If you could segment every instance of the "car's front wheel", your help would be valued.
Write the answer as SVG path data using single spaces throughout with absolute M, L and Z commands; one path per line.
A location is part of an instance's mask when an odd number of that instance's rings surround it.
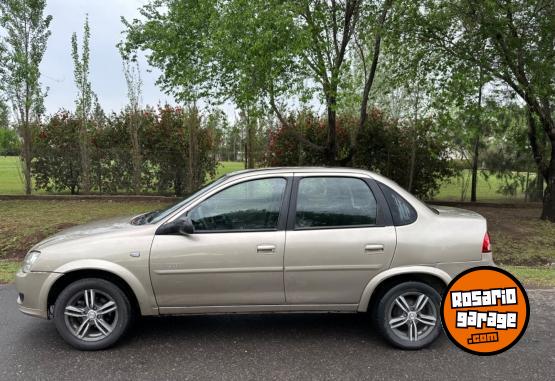
M 385 339 L 395 346 L 404 349 L 418 349 L 428 346 L 441 334 L 441 323 L 439 315 L 441 302 L 441 298 L 438 292 L 432 286 L 419 282 L 405 282 L 395 286 L 384 294 L 377 306 L 376 316 L 378 326 Z
M 127 330 L 131 319 L 131 306 L 128 298 L 120 288 L 107 280 L 96 278 L 85 278 L 69 284 L 59 295 L 55 303 L 54 312 L 54 319 L 57 330 L 64 340 L 74 347 L 81 350 L 98 350 L 107 348 L 115 344 Z

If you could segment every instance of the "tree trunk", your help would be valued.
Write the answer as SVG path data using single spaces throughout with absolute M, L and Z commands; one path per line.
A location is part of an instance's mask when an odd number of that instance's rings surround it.
M 480 138 L 482 133 L 481 118 L 482 94 L 482 70 L 480 67 L 480 75 L 479 73 L 480 82 L 478 90 L 478 114 L 476 118 L 476 136 L 473 155 L 472 166 L 471 194 L 471 202 L 477 202 L 477 190 L 478 172 L 479 154 L 479 150 Z
M 477 202 L 477 187 L 478 175 L 479 153 L 480 136 L 481 135 L 477 134 L 474 145 L 473 150 L 472 166 L 471 181 L 471 202 Z
M 188 165 L 187 169 L 188 175 L 187 174 L 188 180 L 188 193 L 191 194 L 195 191 L 197 186 L 196 175 L 196 169 L 197 165 L 196 158 L 196 148 L 197 120 L 196 109 L 190 109 L 189 112 L 189 134 L 188 150 L 189 148 L 188 157 Z
M 31 128 L 28 121 L 26 121 L 22 127 L 23 147 L 22 148 L 23 169 L 25 185 L 25 194 L 30 195 L 32 191 L 31 166 L 32 156 L 31 141 L 32 139 Z
M 139 194 L 141 190 L 142 157 L 140 150 L 139 139 L 138 135 L 139 127 L 139 119 L 138 110 L 135 110 L 131 116 L 130 136 L 132 145 L 132 164 L 133 168 L 132 179 L 133 194 Z
M 549 166 L 545 172 L 545 178 L 547 185 L 544 192 L 542 213 L 541 218 L 547 220 L 551 222 L 555 222 L 555 132 L 549 136 L 551 146 L 551 150 L 550 161 Z
M 250 118 L 250 117 L 246 120 L 248 120 L 247 131 L 247 144 L 248 148 L 247 159 L 247 169 L 251 169 L 255 168 L 254 142 L 255 134 L 255 129 Z
M 408 193 L 413 191 L 413 185 L 415 173 L 416 160 L 417 146 L 417 132 L 418 121 L 419 99 L 419 86 L 417 86 L 416 94 L 415 98 L 414 119 L 414 125 L 412 131 L 412 143 L 410 160 L 408 188 L 407 186 Z
M 335 96 L 329 96 L 327 99 L 328 129 L 327 144 L 326 155 L 327 165 L 335 165 L 337 161 L 337 142 L 336 119 L 336 104 L 337 102 Z
M 89 147 L 87 125 L 87 121 L 82 117 L 79 130 L 79 143 L 81 163 L 81 188 L 83 194 L 89 194 L 91 190 L 91 181 Z

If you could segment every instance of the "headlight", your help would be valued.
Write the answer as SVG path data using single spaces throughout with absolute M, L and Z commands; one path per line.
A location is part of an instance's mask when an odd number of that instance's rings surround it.
M 38 251 L 30 251 L 25 257 L 24 262 L 23 260 L 22 270 L 25 274 L 31 271 L 32 266 L 38 259 L 41 253 Z

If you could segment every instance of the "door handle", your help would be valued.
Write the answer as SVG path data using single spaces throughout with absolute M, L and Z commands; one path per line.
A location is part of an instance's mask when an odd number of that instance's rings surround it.
M 276 252 L 276 246 L 272 244 L 263 244 L 257 246 L 257 253 L 262 254 L 272 254 Z
M 382 244 L 367 244 L 364 249 L 365 253 L 372 253 L 383 252 L 384 250 L 384 245 Z

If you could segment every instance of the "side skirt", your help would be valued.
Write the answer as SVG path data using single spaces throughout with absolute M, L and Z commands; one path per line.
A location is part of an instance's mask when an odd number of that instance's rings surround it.
M 243 305 L 221 306 L 202 306 L 180 307 L 159 307 L 160 316 L 161 315 L 216 314 L 265 313 L 317 313 L 321 312 L 340 313 L 353 313 L 357 312 L 358 304 L 337 304 L 332 305 Z

